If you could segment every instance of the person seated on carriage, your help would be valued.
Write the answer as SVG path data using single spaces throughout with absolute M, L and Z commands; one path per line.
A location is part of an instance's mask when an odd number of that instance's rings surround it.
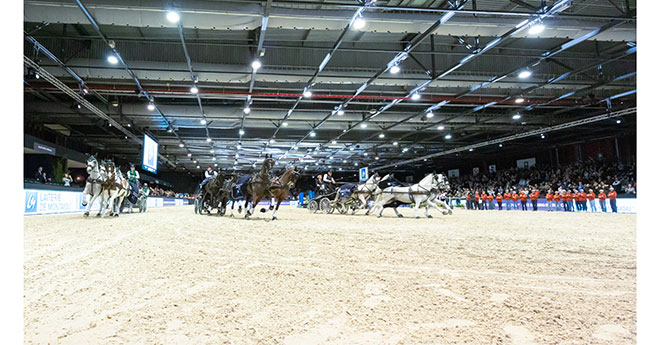
M 205 174 L 205 179 L 200 183 L 199 188 L 201 191 L 203 187 L 209 180 L 210 180 L 216 177 L 217 177 L 218 173 L 216 171 L 215 172 L 211 166 L 208 166 L 208 167 L 204 174 Z
M 135 165 L 132 163 L 130 163 L 130 169 L 127 173 L 128 179 L 128 181 L 133 183 L 138 184 L 138 181 L 140 178 L 139 172 L 135 169 Z
M 323 194 L 327 192 L 327 189 L 324 182 L 323 183 L 322 175 L 317 175 L 316 179 L 315 180 L 316 187 L 316 191 L 319 195 Z
M 323 175 L 323 177 L 322 181 L 326 188 L 325 187 L 325 192 L 328 193 L 335 191 L 336 182 L 332 176 L 332 171 L 328 171 L 327 173 Z

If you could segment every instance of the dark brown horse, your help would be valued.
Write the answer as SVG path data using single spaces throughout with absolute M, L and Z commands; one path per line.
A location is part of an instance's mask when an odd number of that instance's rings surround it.
M 294 187 L 300 175 L 296 170 L 295 172 L 295 166 L 290 166 L 281 176 L 272 178 L 270 183 L 269 193 L 272 198 L 277 199 L 277 202 L 273 214 L 272 219 L 275 220 L 277 219 L 276 214 L 282 201 L 289 195 L 290 189 Z
M 260 171 L 252 176 L 247 184 L 246 191 L 246 213 L 245 218 L 247 218 L 253 214 L 254 209 L 267 193 L 270 185 L 269 172 L 274 167 L 275 162 L 271 155 L 266 155 Z

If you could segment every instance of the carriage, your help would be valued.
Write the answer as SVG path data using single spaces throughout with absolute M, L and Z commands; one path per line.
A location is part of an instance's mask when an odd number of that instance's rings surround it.
M 232 175 L 222 176 L 220 175 L 208 181 L 200 191 L 194 201 L 194 212 L 201 215 L 203 214 L 210 215 L 213 209 L 218 209 L 218 215 L 224 215 L 227 207 L 228 196 L 231 192 L 232 188 L 235 184 L 236 180 L 236 176 Z
M 307 207 L 310 212 L 315 213 L 319 210 L 328 214 L 332 213 L 336 210 L 341 214 L 345 214 L 349 211 L 355 212 L 359 207 L 360 204 L 356 194 L 357 185 L 352 183 L 346 183 L 328 193 L 317 196 L 308 202 Z

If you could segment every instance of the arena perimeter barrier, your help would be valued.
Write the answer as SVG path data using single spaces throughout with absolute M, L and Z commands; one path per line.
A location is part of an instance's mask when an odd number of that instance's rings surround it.
M 45 189 L 24 189 L 25 198 L 24 199 L 24 215 L 54 214 L 73 213 L 82 213 L 86 209 L 82 205 L 82 192 L 76 191 L 44 190 Z M 192 204 L 192 200 L 160 197 L 149 197 L 147 200 L 147 208 L 163 207 L 170 206 L 180 206 Z M 97 201 L 92 209 L 94 212 L 98 211 L 100 205 Z
M 616 203 L 618 213 L 637 213 L 637 205 L 636 198 L 617 198 Z M 537 203 L 538 211 L 548 211 L 548 204 L 546 199 L 539 199 Z M 451 204 L 455 206 L 458 201 L 464 208 L 466 205 L 466 199 L 452 199 Z M 606 202 L 606 208 L 608 213 L 612 212 L 609 199 Z M 602 213 L 601 210 L 599 201 L 596 199 L 596 206 L 598 213 Z M 532 210 L 532 205 L 530 200 L 528 200 L 527 203 L 528 212 Z M 494 210 L 499 210 L 498 207 L 497 202 L 494 201 Z M 506 204 L 503 200 L 502 206 L 504 212 L 506 209 Z M 587 202 L 587 212 L 591 212 L 589 202 Z M 560 211 L 563 212 L 563 202 L 560 202 Z M 519 201 L 517 205 L 521 205 Z M 518 206 L 518 210 L 520 210 L 520 206 Z M 553 205 L 553 212 L 555 209 Z

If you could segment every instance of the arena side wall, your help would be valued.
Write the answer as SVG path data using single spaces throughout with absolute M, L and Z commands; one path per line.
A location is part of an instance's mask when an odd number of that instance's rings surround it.
M 76 213 L 82 213 L 86 209 L 82 205 L 82 193 L 77 191 L 45 190 L 41 189 L 24 189 L 24 215 Z M 190 204 L 190 200 L 186 199 L 181 199 L 157 197 L 149 197 L 147 200 L 147 209 L 156 207 L 177 206 L 181 206 Z M 99 204 L 97 201 L 92 209 L 95 213 L 99 208 Z

